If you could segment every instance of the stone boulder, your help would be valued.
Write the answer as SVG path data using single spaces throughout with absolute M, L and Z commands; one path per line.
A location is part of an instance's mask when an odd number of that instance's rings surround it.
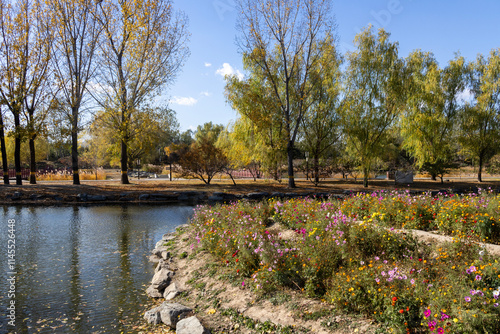
M 164 260 L 165 259 L 160 259 L 155 269 L 155 273 L 159 272 L 161 269 L 165 269 L 170 270 L 170 261 Z
M 146 290 L 147 295 L 151 298 L 159 298 L 163 297 L 163 293 L 161 292 L 157 289 L 152 286 L 149 286 Z
M 149 324 L 153 324 L 156 325 L 160 323 L 161 323 L 161 315 L 160 317 L 161 306 L 157 307 L 145 312 L 144 316 L 144 320 L 145 318 Z
M 172 271 L 168 269 L 163 268 L 156 272 L 152 279 L 151 286 L 159 291 L 162 291 L 170 284 L 171 280 L 175 273 Z
M 164 290 L 163 295 L 164 299 L 165 298 L 166 301 L 171 300 L 178 296 L 182 291 L 181 291 L 178 286 L 175 282 L 171 284 Z
M 192 316 L 181 320 L 177 323 L 176 334 L 210 334 L 210 331 L 204 327 L 196 316 Z
M 162 258 L 154 254 L 149 257 L 149 262 L 155 263 L 159 263 L 162 259 Z
M 265 192 L 255 192 L 247 194 L 247 198 L 251 200 L 261 200 L 267 197 L 269 197 L 269 193 Z
M 192 309 L 178 303 L 168 303 L 164 302 L 160 307 L 161 307 L 160 313 L 161 321 L 165 324 L 174 329 L 175 329 L 178 322 L 183 319 L 190 315 Z
M 169 241 L 175 240 L 176 236 L 170 233 L 167 233 L 162 236 L 162 240 L 166 242 Z

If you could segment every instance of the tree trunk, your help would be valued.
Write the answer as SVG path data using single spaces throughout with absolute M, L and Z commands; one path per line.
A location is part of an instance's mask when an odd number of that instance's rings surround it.
M 319 157 L 316 155 L 314 158 L 314 181 L 315 185 L 318 185 L 319 183 Z
M 364 167 L 363 168 L 363 185 L 365 188 L 368 187 L 368 172 L 369 174 L 368 168 Z
M 478 182 L 482 182 L 482 174 L 483 160 L 483 156 L 481 155 L 479 155 L 479 163 L 478 178 Z
M 79 167 L 78 144 L 78 111 L 73 108 L 72 113 L 72 135 L 71 133 L 72 141 L 71 153 L 72 157 L 73 182 L 74 185 L 80 185 L 79 171 Z M 97 171 L 96 174 L 97 176 Z
M 293 147 L 293 142 L 289 141 L 287 146 L 288 166 L 288 187 L 291 188 L 295 188 L 294 172 L 293 163 L 293 152 L 294 154 Z
M 436 181 L 437 179 L 437 175 L 435 174 L 431 174 L 431 179 L 432 181 Z
M 4 129 L 3 118 L 3 117 L 0 109 L 0 145 L 2 161 L 3 172 L 3 176 L 4 184 L 9 184 L 8 162 L 7 158 Z
M 20 117 L 19 112 L 14 112 L 15 138 L 14 161 L 15 165 L 16 179 L 16 185 L 22 185 L 21 166 L 21 136 L 20 121 Z
M 129 184 L 128 176 L 127 171 L 128 173 L 128 155 L 127 146 L 124 140 L 122 140 L 121 143 L 121 184 Z
M 236 186 L 237 185 L 231 173 L 230 172 L 226 173 L 229 175 L 232 181 L 234 186 Z
M 30 179 L 29 183 L 32 184 L 36 184 L 36 173 L 37 171 L 36 162 L 35 140 L 36 139 L 30 136 L 29 141 L 30 161 Z

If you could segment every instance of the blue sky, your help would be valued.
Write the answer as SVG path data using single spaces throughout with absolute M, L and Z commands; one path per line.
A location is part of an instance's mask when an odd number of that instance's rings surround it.
M 478 0 L 474 1 L 452 0 L 433 1 L 427 0 L 333 0 L 334 12 L 337 24 L 338 44 L 342 54 L 349 50 L 353 50 L 353 41 L 355 34 L 371 23 L 376 28 L 382 27 L 391 33 L 391 40 L 399 42 L 400 56 L 405 57 L 414 49 L 433 52 L 442 67 L 458 52 L 468 60 L 472 60 L 480 53 L 487 55 L 493 48 L 500 48 L 500 0 Z M 167 89 L 161 98 L 163 102 L 169 101 L 169 105 L 176 113 L 182 130 L 193 129 L 202 124 L 210 121 L 226 125 L 238 115 L 227 105 L 224 95 L 224 74 L 233 73 L 239 75 L 244 75 L 240 55 L 235 42 L 238 32 L 236 26 L 237 15 L 233 0 L 174 0 L 175 8 L 183 11 L 188 16 L 191 35 L 189 44 L 191 55 L 186 61 L 174 84 Z

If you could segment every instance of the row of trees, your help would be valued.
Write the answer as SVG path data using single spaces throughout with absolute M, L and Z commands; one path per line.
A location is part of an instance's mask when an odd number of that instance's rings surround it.
M 342 148 L 360 167 L 364 176 L 364 185 L 368 186 L 368 175 L 373 165 L 396 140 L 413 159 L 417 167 L 427 171 L 435 178 L 451 167 L 453 154 L 458 148 L 475 159 L 479 166 L 478 180 L 482 181 L 483 164 L 498 152 L 500 137 L 500 49 L 492 51 L 488 57 L 480 55 L 475 61 L 467 62 L 459 55 L 441 69 L 432 53 L 416 50 L 404 59 L 398 55 L 398 42 L 391 42 L 388 33 L 381 29 L 376 34 L 370 26 L 357 35 L 354 42 L 357 49 L 343 57 L 337 51 L 331 13 L 331 1 L 240 0 L 240 46 L 247 75 L 242 81 L 235 76 L 227 78 L 226 93 L 228 101 L 240 115 L 229 134 L 233 141 L 229 147 L 252 147 L 245 159 L 278 166 L 285 154 L 288 164 L 288 186 L 295 187 L 293 159 L 298 141 L 305 151 L 311 152 L 316 170 L 320 159 L 332 153 L 332 147 Z
M 122 183 L 128 183 L 127 171 L 130 159 L 129 151 L 141 128 L 155 131 L 154 127 L 163 124 L 157 119 L 168 115 L 168 109 L 151 106 L 154 97 L 174 79 L 189 52 L 186 45 L 189 35 L 187 31 L 187 18 L 181 13 L 174 11 L 171 0 L 99 0 L 49 0 L 0 0 L 0 107 L 0 140 L 5 183 L 9 182 L 5 137 L 7 130 L 13 135 L 15 144 L 14 158 L 17 184 L 21 184 L 21 143 L 27 140 L 29 144 L 31 177 L 29 183 L 36 183 L 36 151 L 35 140 L 59 122 L 59 127 L 65 127 L 70 134 L 73 176 L 73 184 L 79 184 L 78 139 L 86 118 L 84 114 L 92 105 L 98 111 L 94 116 L 93 123 L 108 130 L 108 134 L 120 144 Z

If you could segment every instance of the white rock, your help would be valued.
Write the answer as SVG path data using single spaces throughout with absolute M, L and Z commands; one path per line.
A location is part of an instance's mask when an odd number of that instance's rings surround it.
M 181 320 L 177 323 L 176 334 L 210 334 L 210 331 L 208 329 L 204 328 L 200 321 L 198 320 L 196 316 L 192 316 Z
M 149 286 L 146 291 L 147 295 L 151 298 L 159 298 L 163 297 L 163 294 L 157 289 L 152 286 Z
M 162 268 L 154 275 L 151 284 L 152 287 L 160 291 L 162 291 L 170 284 L 171 280 L 175 273 L 174 272 L 164 268 Z
M 188 316 L 192 309 L 178 303 L 168 303 L 164 302 L 161 306 L 160 315 L 162 322 L 167 325 L 174 329 L 175 329 L 178 322 Z
M 174 282 L 175 283 L 171 283 L 165 290 L 163 294 L 163 296 L 165 299 L 166 300 L 172 300 L 182 292 L 178 287 L 176 283 Z

